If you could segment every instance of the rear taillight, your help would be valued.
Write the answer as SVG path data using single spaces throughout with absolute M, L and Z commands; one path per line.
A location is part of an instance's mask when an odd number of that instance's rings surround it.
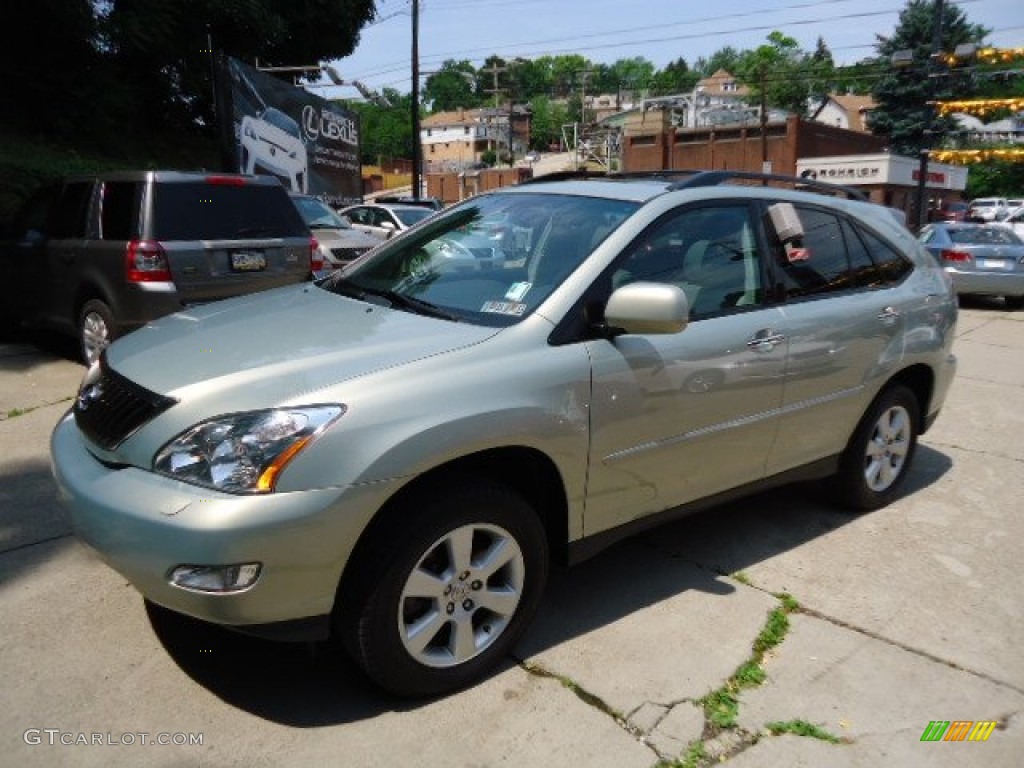
M 247 183 L 246 179 L 236 176 L 207 176 L 205 179 L 206 183 L 216 185 L 243 186 Z
M 141 240 L 133 240 L 128 243 L 126 250 L 126 277 L 129 282 L 166 282 L 172 279 L 166 254 L 161 244 L 157 241 Z
M 949 249 L 941 251 L 941 256 L 944 261 L 953 262 L 967 262 L 971 261 L 971 256 L 968 252 Z
M 318 272 L 324 270 L 324 260 L 320 250 L 319 244 L 315 237 L 310 237 L 310 254 L 311 270 L 314 272 Z

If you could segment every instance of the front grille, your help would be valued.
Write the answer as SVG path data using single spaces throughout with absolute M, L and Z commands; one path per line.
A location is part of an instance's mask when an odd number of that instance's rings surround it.
M 340 247 L 338 248 L 332 248 L 331 252 L 335 259 L 342 262 L 348 262 L 355 259 L 367 251 L 369 247 Z
M 97 380 L 83 386 L 76 399 L 73 411 L 78 428 L 94 443 L 107 450 L 113 450 L 143 425 L 176 403 L 176 400 L 158 395 L 131 381 L 109 368 L 104 354 L 100 362 L 100 375 Z

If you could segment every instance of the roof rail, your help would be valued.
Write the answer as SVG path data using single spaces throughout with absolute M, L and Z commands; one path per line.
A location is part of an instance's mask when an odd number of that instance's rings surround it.
M 598 178 L 607 178 L 608 174 L 603 171 L 596 171 L 581 169 L 579 170 L 558 171 L 529 178 L 520 182 L 520 185 L 579 179 Z
M 790 184 L 796 189 L 821 193 L 835 196 L 842 195 L 852 200 L 868 201 L 867 196 L 860 191 L 850 187 L 818 181 L 814 179 L 776 174 L 770 174 L 742 171 L 719 170 L 697 172 L 692 176 L 671 184 L 671 190 L 715 186 L 735 180 L 746 180 L 760 182 L 767 187 L 769 182 Z
M 868 197 L 857 189 L 814 179 L 776 174 L 768 174 L 744 171 L 722 170 L 675 169 L 645 171 L 617 172 L 592 171 L 580 169 L 575 171 L 560 171 L 524 180 L 521 184 L 532 184 L 570 180 L 597 179 L 618 180 L 641 179 L 658 179 L 670 181 L 669 191 L 684 189 L 714 186 L 740 180 L 760 183 L 765 186 L 783 184 L 790 185 L 795 189 L 834 196 L 844 196 L 851 200 L 868 201 Z

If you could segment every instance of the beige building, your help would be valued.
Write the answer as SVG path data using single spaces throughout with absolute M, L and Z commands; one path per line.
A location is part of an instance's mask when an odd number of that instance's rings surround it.
M 479 162 L 485 151 L 508 152 L 510 137 L 510 112 L 507 108 L 462 109 L 437 113 L 423 118 L 421 122 L 420 140 L 424 164 L 428 172 L 461 171 Z M 530 116 L 527 107 L 516 105 L 511 112 L 511 140 L 514 153 L 520 157 L 527 151 L 530 131 Z
M 876 104 L 870 96 L 849 94 L 845 95 L 831 94 L 815 112 L 812 119 L 817 122 L 849 130 L 870 133 L 867 119 L 869 114 L 875 108 Z

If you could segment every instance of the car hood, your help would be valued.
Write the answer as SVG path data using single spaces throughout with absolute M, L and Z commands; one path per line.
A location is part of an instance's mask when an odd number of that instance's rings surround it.
M 262 407 L 303 398 L 304 394 L 349 379 L 478 343 L 494 335 L 499 329 L 459 323 L 414 314 L 337 295 L 308 283 L 222 301 L 159 319 L 113 343 L 107 350 L 107 363 L 116 371 L 153 392 L 177 397 L 229 395 L 238 408 Z

